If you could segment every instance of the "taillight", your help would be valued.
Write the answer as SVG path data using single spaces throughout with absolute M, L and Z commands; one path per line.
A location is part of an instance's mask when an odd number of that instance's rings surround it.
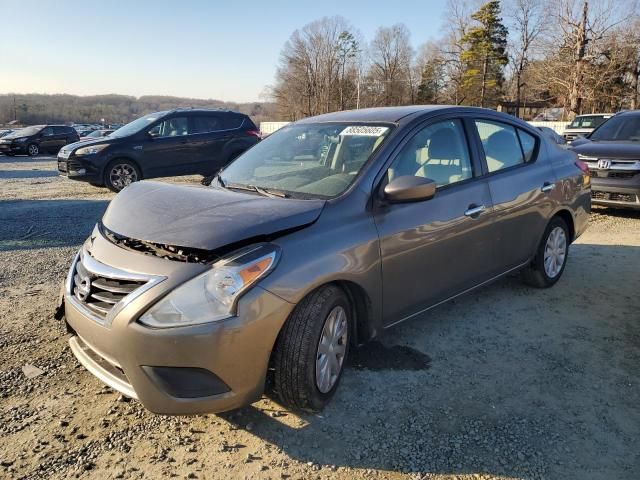
M 590 171 L 587 163 L 583 161 L 579 160 L 578 159 L 575 163 L 576 166 L 582 171 L 584 175 L 589 176 L 590 176 Z
M 245 133 L 250 136 L 253 136 L 259 138 L 257 139 L 262 139 L 262 136 L 260 132 L 255 130 L 247 130 Z

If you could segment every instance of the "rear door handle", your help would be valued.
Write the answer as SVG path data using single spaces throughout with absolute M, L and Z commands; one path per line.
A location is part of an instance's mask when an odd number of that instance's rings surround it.
M 472 204 L 469 207 L 464 213 L 464 215 L 469 217 L 473 217 L 477 216 L 487 208 L 483 205 L 481 205 L 477 206 Z
M 545 182 L 541 188 L 541 191 L 545 193 L 551 192 L 555 187 L 556 186 L 555 183 Z

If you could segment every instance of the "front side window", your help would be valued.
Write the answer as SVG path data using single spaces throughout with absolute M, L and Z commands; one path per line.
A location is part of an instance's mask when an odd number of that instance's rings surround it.
M 44 136 L 48 136 L 53 135 L 53 128 L 51 127 L 47 127 L 42 130 L 42 135 Z
M 188 122 L 188 118 L 186 117 L 172 117 L 161 122 L 149 130 L 148 134 L 155 138 L 172 137 L 188 135 L 189 133 Z
M 493 172 L 521 164 L 532 160 L 535 148 L 536 141 L 534 137 L 525 132 L 510 125 L 499 122 L 487 120 L 475 120 L 475 125 L 481 140 L 485 155 L 488 171 Z
M 247 151 L 227 167 L 220 175 L 221 179 L 229 189 L 234 185 L 251 186 L 282 191 L 293 197 L 304 198 L 331 198 L 339 195 L 351 185 L 368 159 L 381 145 L 392 129 L 391 125 L 353 125 L 341 123 L 291 125 L 281 129 Z
M 462 181 L 471 178 L 473 174 L 468 147 L 460 120 L 448 120 L 429 125 L 416 134 L 403 148 L 391 165 L 387 173 L 388 182 L 400 176 L 415 176 L 428 178 L 434 180 L 438 187 Z
M 153 114 L 144 116 L 137 119 L 121 127 L 113 132 L 112 136 L 119 138 L 128 136 L 142 131 L 167 112 L 158 112 L 157 114 Z

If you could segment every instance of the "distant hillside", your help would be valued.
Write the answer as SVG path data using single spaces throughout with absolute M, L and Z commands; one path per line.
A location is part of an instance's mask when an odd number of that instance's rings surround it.
M 147 113 L 181 107 L 227 108 L 249 114 L 256 124 L 266 120 L 277 120 L 275 104 L 265 102 L 239 103 L 165 96 L 143 96 L 138 98 L 130 96 L 112 94 L 108 95 L 84 96 L 61 94 L 48 95 L 38 94 L 0 94 L 0 124 L 14 120 L 14 115 L 22 124 L 57 123 L 98 123 L 104 118 L 106 123 L 125 123 Z

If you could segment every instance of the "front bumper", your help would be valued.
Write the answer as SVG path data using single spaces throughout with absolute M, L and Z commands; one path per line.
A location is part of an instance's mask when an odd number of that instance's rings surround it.
M 12 144 L 0 144 L 0 154 L 4 154 L 8 153 L 15 154 L 27 154 L 27 145 L 18 144 L 17 142 Z
M 192 326 L 162 329 L 146 327 L 135 320 L 156 301 L 180 284 L 209 267 L 167 260 L 121 249 L 97 235 L 91 248 L 85 246 L 83 252 L 99 262 L 108 257 L 110 267 L 128 271 L 131 265 L 136 265 L 136 271 L 163 279 L 130 300 L 123 299 L 121 307 L 109 322 L 97 320 L 70 291 L 68 278 L 64 294 L 64 308 L 67 325 L 72 334 L 70 346 L 77 359 L 100 380 L 125 395 L 139 400 L 148 409 L 159 414 L 191 414 L 226 411 L 251 403 L 262 396 L 271 351 L 282 325 L 295 306 L 257 286 L 250 290 L 238 301 L 237 315 L 222 321 Z M 197 392 L 217 392 L 203 395 Z M 159 374 L 169 371 L 170 375 Z
M 594 170 L 591 177 L 592 191 L 592 204 L 620 208 L 640 209 L 640 171 L 630 176 L 628 172 L 624 172 L 627 178 L 615 177 L 601 177 L 599 171 Z M 616 174 L 619 172 L 606 172 L 607 175 Z
M 100 169 L 96 167 L 93 163 L 82 157 L 73 156 L 67 157 L 60 153 L 57 158 L 58 174 L 75 180 L 81 180 L 99 183 L 101 179 L 101 174 Z

